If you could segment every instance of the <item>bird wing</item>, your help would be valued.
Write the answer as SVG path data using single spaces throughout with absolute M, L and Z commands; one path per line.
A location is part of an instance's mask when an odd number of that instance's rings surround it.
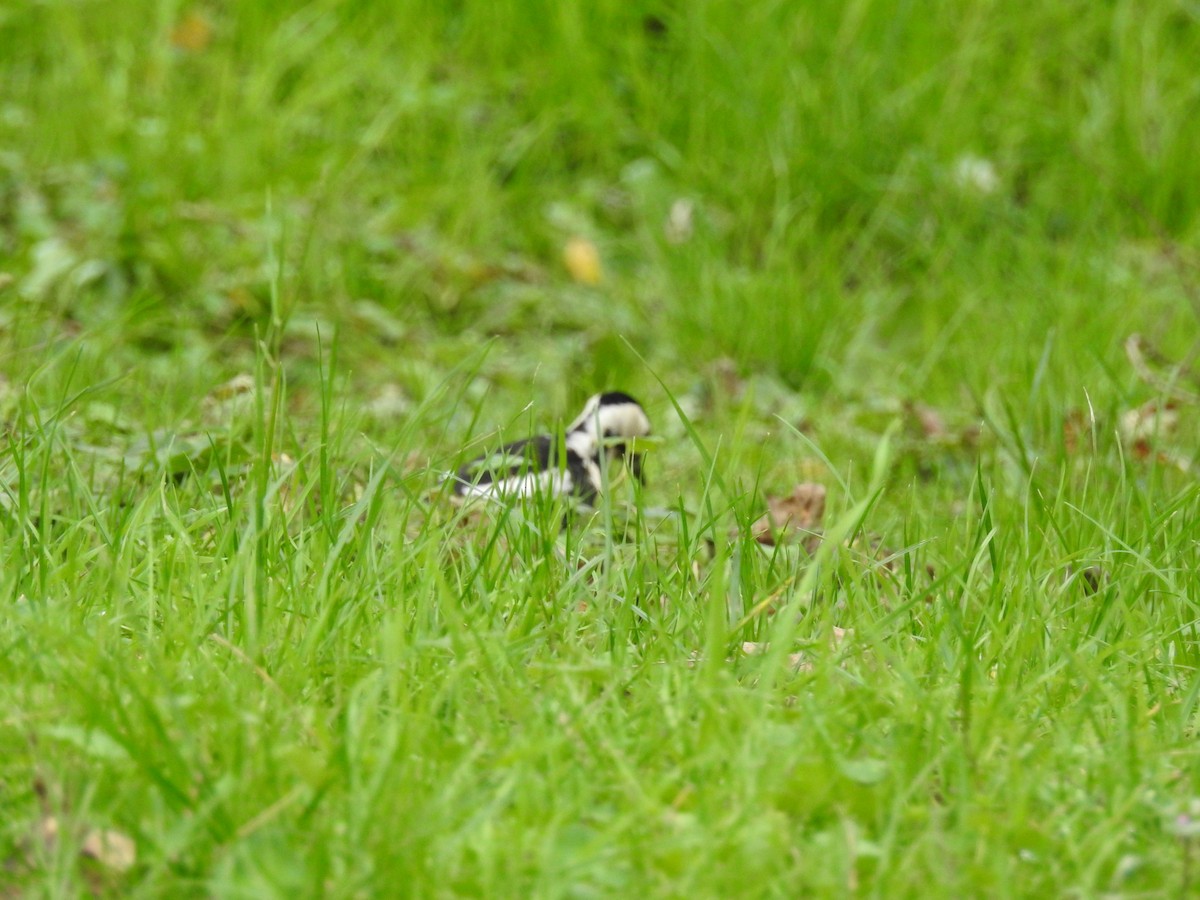
M 462 466 L 457 473 L 458 488 L 460 493 L 468 486 L 490 484 L 527 474 L 541 472 L 555 466 L 555 443 L 549 435 L 540 435 L 510 443 L 470 461 Z

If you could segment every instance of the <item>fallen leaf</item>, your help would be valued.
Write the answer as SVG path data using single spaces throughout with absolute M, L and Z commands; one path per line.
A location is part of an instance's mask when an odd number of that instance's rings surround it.
M 602 269 L 599 252 L 594 243 L 582 237 L 572 237 L 567 242 L 563 250 L 563 262 L 573 280 L 580 284 L 597 285 L 602 281 Z
M 802 651 L 789 654 L 788 661 L 790 669 L 799 672 L 812 672 L 815 668 Z M 743 642 L 742 647 L 743 654 L 750 656 L 766 654 L 770 647 L 770 642 Z
M 1200 395 L 1184 386 L 1188 381 L 1193 385 L 1200 384 L 1200 375 L 1183 363 L 1173 363 L 1157 350 L 1140 334 L 1134 333 L 1127 338 L 1124 347 L 1129 362 L 1140 379 L 1171 399 L 1194 403 L 1200 402 Z
M 949 433 L 941 414 L 933 408 L 922 404 L 916 404 L 913 408 L 913 412 L 917 418 L 923 433 L 927 439 L 938 441 L 944 441 Z
M 48 848 L 52 848 L 55 844 L 58 838 L 60 831 L 59 823 L 55 816 L 50 815 L 43 818 L 39 824 L 38 832 L 38 836 L 43 844 Z
M 212 43 L 213 29 L 211 22 L 203 13 L 194 10 L 187 13 L 175 24 L 170 34 L 170 42 L 172 46 L 181 51 L 196 53 L 203 51 Z
M 81 855 L 99 862 L 102 866 L 117 872 L 127 872 L 136 862 L 136 844 L 130 837 L 118 831 L 110 829 L 92 829 L 86 834 L 80 850 Z
M 1092 422 L 1079 408 L 1071 408 L 1066 414 L 1063 421 L 1063 437 L 1064 449 L 1068 455 L 1074 455 L 1080 448 L 1081 443 L 1087 439 L 1092 434 Z
M 745 381 L 741 376 L 737 362 L 729 357 L 720 357 L 711 364 L 709 371 L 717 389 L 732 403 L 741 399 L 745 390 Z
M 760 543 L 771 546 L 779 542 L 798 539 L 818 527 L 823 519 L 826 501 L 826 490 L 823 485 L 813 482 L 804 482 L 795 486 L 791 494 L 784 497 L 767 497 L 768 511 L 752 525 L 752 536 Z
M 1165 401 L 1151 400 L 1139 407 L 1127 411 L 1120 417 L 1120 432 L 1125 441 L 1136 448 L 1140 443 L 1170 435 L 1178 426 L 1180 418 L 1177 401 L 1169 399 Z
M 255 380 L 253 376 L 247 373 L 241 373 L 209 391 L 207 398 L 213 401 L 223 401 L 238 396 L 253 392 L 255 388 Z

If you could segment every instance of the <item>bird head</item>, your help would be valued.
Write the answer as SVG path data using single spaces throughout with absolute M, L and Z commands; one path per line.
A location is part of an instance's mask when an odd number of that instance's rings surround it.
M 651 432 L 650 422 L 641 404 L 630 395 L 620 392 L 607 392 L 592 396 L 587 402 L 582 412 L 568 429 L 569 434 L 585 435 L 593 441 L 597 458 L 603 453 L 608 460 L 619 459 L 627 462 L 632 473 L 640 481 L 644 481 L 642 466 L 642 454 L 631 450 L 631 446 L 637 439 L 649 436 Z

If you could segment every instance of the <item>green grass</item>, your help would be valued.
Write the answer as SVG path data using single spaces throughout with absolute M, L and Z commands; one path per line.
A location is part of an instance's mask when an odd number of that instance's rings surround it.
M 0 10 L 0 806 L 0 896 L 1187 896 L 1199 883 L 1200 549 L 1196 403 L 1186 399 L 1141 446 L 1120 428 L 1124 414 L 1167 395 L 1129 364 L 1123 343 L 1137 331 L 1165 356 L 1164 377 L 1197 388 L 1175 365 L 1196 351 L 1200 225 L 1200 18 L 1191 3 L 925 4 L 592 2 L 207 4 L 19 1 Z M 472 512 L 449 506 L 437 475 L 483 447 L 570 419 L 589 392 L 607 387 L 641 396 L 660 435 L 644 490 L 622 482 L 593 518 L 535 502 Z M 827 486 L 826 541 L 816 553 L 755 543 L 749 532 L 767 502 L 805 480 Z M 590 240 L 603 262 L 598 286 L 573 281 L 562 257 L 569 238 Z M 90 848 L 105 830 L 137 846 L 131 866 Z

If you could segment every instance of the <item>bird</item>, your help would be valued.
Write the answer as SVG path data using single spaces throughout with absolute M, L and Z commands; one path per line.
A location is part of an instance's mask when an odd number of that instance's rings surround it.
M 607 463 L 617 460 L 625 462 L 635 478 L 644 483 L 642 455 L 631 447 L 637 439 L 650 436 L 651 425 L 642 405 L 629 394 L 619 391 L 610 391 L 590 396 L 579 415 L 567 428 L 561 440 L 553 434 L 542 434 L 506 444 L 465 464 L 452 476 L 454 495 L 464 499 L 474 497 L 505 498 L 524 497 L 546 493 L 561 498 L 570 498 L 590 506 L 604 490 Z

